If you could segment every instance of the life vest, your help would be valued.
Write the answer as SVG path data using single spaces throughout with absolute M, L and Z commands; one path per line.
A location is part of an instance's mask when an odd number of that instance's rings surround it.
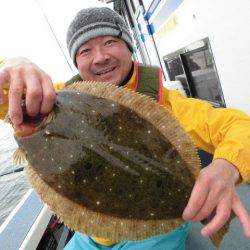
M 139 67 L 136 70 L 137 73 L 136 76 L 137 77 L 135 87 L 135 91 L 151 97 L 155 99 L 157 102 L 161 101 L 162 95 L 161 97 L 162 79 L 162 71 L 159 67 L 155 66 L 147 66 L 139 64 L 136 62 L 134 63 L 135 67 Z M 77 74 L 65 83 L 66 86 L 73 83 L 77 81 L 81 81 L 83 80 L 79 74 Z

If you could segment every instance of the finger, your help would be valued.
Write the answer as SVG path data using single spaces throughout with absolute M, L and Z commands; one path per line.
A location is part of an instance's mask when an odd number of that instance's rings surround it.
M 9 73 L 8 75 L 7 71 L 3 70 L 1 71 L 0 72 L 0 104 L 3 104 L 3 85 L 7 83 L 9 83 Z
M 30 70 L 25 73 L 26 93 L 26 111 L 28 115 L 33 116 L 39 114 L 42 100 L 43 95 L 42 90 L 40 77 L 37 71 L 28 69 Z
M 198 212 L 200 210 L 204 203 L 207 198 L 209 191 L 208 185 L 205 182 L 204 184 L 203 178 L 201 178 L 197 180 L 192 191 L 190 198 L 186 207 L 183 213 L 183 219 L 186 220 L 192 220 L 194 217 Z
M 231 209 L 232 201 L 231 195 L 228 195 L 220 201 L 218 205 L 216 210 L 216 214 L 212 220 L 201 230 L 201 234 L 205 237 L 211 236 L 211 235 L 215 233 L 226 223 L 229 218 L 231 213 Z
M 218 187 L 214 186 L 212 191 L 211 189 L 208 195 L 206 200 L 203 205 L 197 213 L 193 218 L 192 221 L 201 221 L 201 220 L 206 218 L 211 214 L 218 203 L 219 200 L 221 196 L 225 194 L 223 192 L 223 194 L 221 193 L 221 189 Z
M 0 105 L 3 104 L 3 87 L 1 81 L 0 82 Z
M 44 75 L 42 79 L 42 87 L 43 97 L 41 105 L 40 113 L 45 114 L 49 113 L 52 109 L 56 99 L 56 95 L 54 87 L 52 81 L 50 77 L 46 75 Z
M 221 182 L 217 182 L 219 183 L 213 185 L 213 189 L 211 190 L 210 191 L 205 202 L 204 203 L 202 207 L 195 216 L 192 220 L 193 221 L 200 221 L 210 216 L 214 209 L 217 205 L 221 198 L 222 197 L 223 197 L 226 195 L 230 195 L 231 198 L 232 196 L 232 192 L 229 191 L 232 189 L 227 189 L 225 194 L 225 186 L 220 184 L 222 183 Z
M 237 193 L 234 197 L 233 199 L 233 203 L 232 208 L 234 212 L 239 219 L 244 231 L 244 235 L 247 237 L 250 237 L 250 217 L 248 212 L 245 208 L 241 201 L 240 200 Z
M 19 72 L 13 72 L 11 76 L 11 82 L 9 92 L 9 113 L 11 121 L 16 125 L 18 125 L 22 123 L 23 117 L 21 105 L 21 100 L 24 89 L 24 84 L 22 80 Z

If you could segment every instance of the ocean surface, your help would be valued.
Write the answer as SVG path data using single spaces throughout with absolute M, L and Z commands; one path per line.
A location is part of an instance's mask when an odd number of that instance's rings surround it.
M 27 179 L 25 175 L 24 176 L 24 171 L 13 173 L 13 171 L 23 166 L 20 165 L 14 165 L 12 158 L 13 154 L 17 148 L 17 145 L 13 136 L 13 130 L 9 124 L 5 124 L 0 120 L 0 225 L 1 225 L 18 203 L 26 192 L 27 192 L 30 187 Z M 6 173 L 10 173 L 6 175 Z

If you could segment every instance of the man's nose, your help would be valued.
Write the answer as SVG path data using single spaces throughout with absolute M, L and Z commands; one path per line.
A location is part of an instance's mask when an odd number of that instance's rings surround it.
M 107 62 L 110 58 L 109 54 L 105 52 L 105 50 L 100 49 L 96 49 L 94 54 L 93 63 L 96 64 L 102 64 Z

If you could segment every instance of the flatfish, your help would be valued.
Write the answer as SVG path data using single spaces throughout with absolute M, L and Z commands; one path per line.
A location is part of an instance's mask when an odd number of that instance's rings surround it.
M 200 161 L 194 144 L 174 116 L 164 107 L 158 104 L 151 98 L 112 84 L 82 81 L 74 83 L 57 93 L 57 100 L 51 113 L 46 117 L 42 117 L 41 123 L 35 125 L 33 133 L 26 135 L 16 132 L 15 138 L 20 148 L 15 155 L 16 162 L 25 159 L 27 163 L 26 172 L 33 187 L 51 209 L 69 228 L 93 236 L 107 238 L 115 241 L 134 240 L 141 240 L 151 236 L 170 232 L 185 223 L 182 218 L 182 214 L 190 196 L 195 180 L 200 170 Z

